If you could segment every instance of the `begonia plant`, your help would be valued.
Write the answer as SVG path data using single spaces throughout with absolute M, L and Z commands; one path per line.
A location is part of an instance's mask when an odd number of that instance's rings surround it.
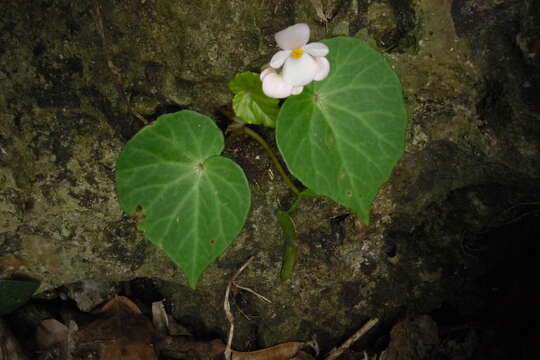
M 394 166 L 403 153 L 407 116 L 399 79 L 383 55 L 362 40 L 352 37 L 338 37 L 309 43 L 310 30 L 307 24 L 296 24 L 276 33 L 275 40 L 280 49 L 259 74 L 248 72 L 238 74 L 229 85 L 234 95 L 232 105 L 234 127 L 257 140 L 267 152 L 296 199 L 290 209 L 276 209 L 276 222 L 284 231 L 284 256 L 281 278 L 286 280 L 294 270 L 299 243 L 293 219 L 301 199 L 310 196 L 326 196 L 341 204 L 365 223 L 369 223 L 371 205 L 379 189 L 389 178 Z M 194 288 L 205 268 L 221 256 L 241 230 L 248 217 L 250 202 L 249 181 L 242 170 L 234 161 L 220 155 L 225 145 L 224 137 L 210 117 L 194 112 L 186 110 L 160 117 L 152 124 L 144 128 L 128 142 L 119 157 L 116 171 L 117 193 L 123 211 L 137 219 L 139 228 L 151 242 L 160 248 L 182 269 L 190 286 Z M 265 141 L 256 131 L 257 126 L 275 127 L 277 145 L 282 161 Z

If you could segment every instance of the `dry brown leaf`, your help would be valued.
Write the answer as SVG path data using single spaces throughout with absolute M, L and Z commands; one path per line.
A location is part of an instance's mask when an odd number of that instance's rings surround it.
M 47 319 L 42 321 L 39 325 L 36 330 L 36 340 L 38 345 L 40 349 L 47 349 L 55 345 L 63 342 L 67 339 L 68 335 L 68 327 L 67 327 L 56 319 Z
M 121 296 L 117 296 L 108 302 L 100 309 L 101 317 L 88 325 L 82 328 L 74 334 L 74 340 L 76 351 L 80 351 L 93 352 L 99 355 L 99 360 L 157 360 L 157 355 L 153 346 L 154 337 L 155 333 L 151 321 L 143 315 L 140 310 L 132 301 L 125 297 Z
M 0 317 L 0 360 L 27 360 L 27 358 L 23 352 L 22 348 L 19 344 L 17 340 L 8 327 Z
M 168 317 L 166 312 L 162 301 L 152 302 L 152 321 L 157 334 L 161 337 L 166 336 L 169 332 L 169 324 Z
M 259 350 L 250 352 L 246 352 L 232 351 L 232 360 L 289 360 L 293 359 L 304 345 L 304 342 L 288 342 Z
M 113 341 L 106 342 L 101 353 L 100 360 L 158 360 L 157 356 L 153 346 L 145 343 L 133 341 L 125 337 L 121 337 Z
M 174 359 L 179 359 L 204 360 L 213 358 L 223 353 L 225 349 L 225 345 L 218 339 L 207 342 L 201 342 L 195 341 L 187 337 L 176 337 L 168 336 L 157 344 L 161 354 Z M 231 355 L 232 360 L 313 360 L 312 356 L 299 350 L 306 344 L 302 342 L 288 342 L 260 350 L 249 352 L 242 352 L 232 350 Z
M 218 339 L 206 342 L 201 342 L 195 341 L 188 337 L 184 336 L 168 336 L 160 341 L 157 346 L 161 355 L 174 359 L 206 360 L 215 357 L 223 353 L 225 349 L 225 345 Z
M 110 300 L 102 306 L 100 310 L 97 311 L 97 313 L 104 313 L 110 311 L 124 311 L 128 313 L 142 314 L 138 306 L 134 303 L 128 298 L 124 296 L 116 296 Z
M 294 358 L 291 358 L 291 360 L 315 360 L 315 357 L 314 357 L 310 354 L 303 351 L 299 351 L 295 356 Z

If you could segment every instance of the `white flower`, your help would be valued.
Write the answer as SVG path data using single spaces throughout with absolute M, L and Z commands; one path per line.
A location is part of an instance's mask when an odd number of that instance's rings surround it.
M 303 91 L 303 87 L 314 81 L 320 81 L 327 77 L 330 70 L 330 65 L 328 61 L 325 57 L 329 51 L 328 47 L 325 44 L 317 42 L 308 44 L 310 33 L 309 25 L 303 24 L 296 24 L 285 29 L 275 34 L 275 39 L 278 45 L 282 50 L 277 52 L 272 58 L 270 62 L 270 67 L 264 70 L 260 75 L 263 85 L 263 92 L 268 96 L 274 98 L 285 98 L 291 95 L 295 95 L 299 94 Z M 282 68 L 281 72 L 277 71 Z

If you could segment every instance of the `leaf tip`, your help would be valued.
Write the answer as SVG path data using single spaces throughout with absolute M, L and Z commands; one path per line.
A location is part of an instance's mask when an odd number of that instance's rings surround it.
M 145 217 L 142 205 L 137 205 L 132 215 L 131 216 L 138 222 L 139 222 L 145 219 Z
M 144 213 L 142 205 L 136 205 L 135 209 L 131 215 L 131 217 L 135 220 L 137 229 L 140 231 L 144 232 L 146 230 L 143 224 L 146 217 Z
M 365 212 L 357 211 L 356 213 L 359 218 L 364 225 L 367 226 L 369 225 L 370 221 L 369 211 L 364 213 Z
M 198 282 L 199 275 L 191 276 L 192 275 L 187 275 L 187 281 L 189 286 L 192 290 L 196 290 L 196 289 Z

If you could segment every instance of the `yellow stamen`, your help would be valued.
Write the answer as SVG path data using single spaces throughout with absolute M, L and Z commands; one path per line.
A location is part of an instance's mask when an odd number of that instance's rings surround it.
M 291 57 L 296 59 L 300 58 L 303 54 L 303 50 L 301 48 L 297 48 L 292 50 Z

